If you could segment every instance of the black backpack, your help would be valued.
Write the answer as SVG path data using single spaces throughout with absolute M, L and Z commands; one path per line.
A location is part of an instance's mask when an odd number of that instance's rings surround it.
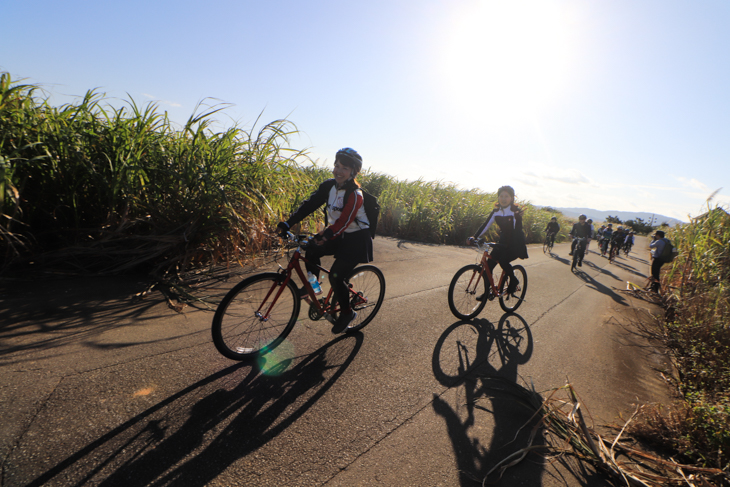
M 381 208 L 376 197 L 361 189 L 363 196 L 363 206 L 369 222 L 369 226 L 371 237 L 375 239 L 377 226 L 380 210 Z
M 668 238 L 663 238 L 665 244 L 660 257 L 660 260 L 665 263 L 669 263 L 673 261 L 675 256 L 676 256 L 676 252 L 674 251 L 674 247 Z
M 363 207 L 369 222 L 369 227 L 371 238 L 375 238 L 377 225 L 381 208 L 377 198 L 364 190 L 365 189 L 360 188 L 363 195 Z M 326 207 L 324 208 L 325 218 L 325 225 L 328 225 Z M 351 191 L 348 190 L 345 194 L 344 199 L 346 201 Z M 360 222 L 356 219 L 359 227 Z M 332 180 L 332 185 L 334 185 L 334 180 Z M 331 188 L 331 185 L 328 190 Z

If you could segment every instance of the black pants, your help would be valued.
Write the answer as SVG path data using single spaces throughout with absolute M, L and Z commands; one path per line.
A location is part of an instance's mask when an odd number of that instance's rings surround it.
M 655 292 L 659 292 L 659 284 L 660 274 L 661 268 L 664 262 L 657 258 L 653 258 L 651 268 L 651 274 L 654 279 L 651 285 L 651 290 Z
M 329 277 L 330 285 L 333 291 L 333 308 L 336 303 L 340 303 L 340 311 L 343 313 L 349 313 L 351 309 L 349 297 L 349 290 L 345 280 L 356 266 L 359 262 L 355 259 L 349 259 L 341 257 L 335 260 L 330 270 Z M 339 247 L 340 242 L 334 240 L 326 242 L 320 246 L 313 243 L 309 245 L 306 251 L 306 269 L 313 274 L 319 279 L 319 275 L 320 271 L 318 267 L 321 262 L 321 257 L 327 255 L 335 255 Z
M 511 262 L 517 259 L 512 256 L 508 249 L 499 248 L 492 250 L 492 254 L 493 259 L 488 259 L 488 267 L 492 272 L 498 263 L 503 270 L 504 274 L 508 276 L 509 278 L 508 292 L 513 292 L 517 285 L 518 284 L 516 280 Z

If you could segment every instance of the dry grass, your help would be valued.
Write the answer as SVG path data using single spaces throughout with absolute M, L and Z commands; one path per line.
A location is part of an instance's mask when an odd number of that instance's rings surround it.
M 492 381 L 494 388 L 510 394 L 534 412 L 533 420 L 537 420 L 526 446 L 501 461 L 488 472 L 482 483 L 486 485 L 496 482 L 507 469 L 516 465 L 533 450 L 544 450 L 546 454 L 555 458 L 568 455 L 590 464 L 609 478 L 617 485 L 658 487 L 675 485 L 679 486 L 702 487 L 709 485 L 730 485 L 730 476 L 721 469 L 699 467 L 695 465 L 680 463 L 645 450 L 631 438 L 627 437 L 627 430 L 638 415 L 647 414 L 643 408 L 637 408 L 634 414 L 622 427 L 613 429 L 618 432 L 612 437 L 602 436 L 586 423 L 586 408 L 571 384 L 549 391 L 546 397 L 535 391 L 534 386 L 529 388 L 503 379 L 484 377 L 485 381 Z M 543 445 L 532 445 L 537 434 L 543 434 L 545 441 Z

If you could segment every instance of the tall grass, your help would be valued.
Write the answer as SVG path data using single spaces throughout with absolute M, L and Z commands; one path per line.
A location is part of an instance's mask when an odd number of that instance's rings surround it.
M 365 190 L 377 197 L 382 208 L 378 226 L 379 234 L 428 243 L 462 245 L 484 222 L 486 217 L 492 210 L 497 199 L 496 193 L 484 192 L 476 189 L 464 190 L 453 184 L 438 182 L 427 182 L 420 179 L 413 181 L 401 181 L 384 174 L 365 170 L 357 178 Z M 563 219 L 562 214 L 536 208 L 527 201 L 517 201 L 525 210 L 523 225 L 528 242 L 540 242 L 544 240 L 546 226 L 552 216 L 558 216 L 561 221 L 561 238 L 566 239 L 571 223 Z M 332 176 L 329 168 L 316 165 L 305 170 L 311 179 L 318 182 Z M 487 236 L 496 238 L 497 229 L 493 228 Z
M 215 132 L 212 117 L 223 107 L 198 108 L 182 128 L 175 127 L 154 103 L 141 108 L 132 100 L 119 109 L 104 103 L 103 95 L 89 90 L 78 103 L 52 107 L 37 86 L 13 83 L 7 73 L 0 74 L 0 239 L 5 265 L 19 259 L 44 257 L 70 265 L 102 272 L 120 272 L 143 265 L 164 273 L 194 263 L 236 259 L 257 249 L 261 242 L 259 233 L 268 228 L 289 203 L 290 191 L 298 192 L 308 185 L 297 167 L 308 160 L 306 152 L 288 148 L 289 137 L 297 131 L 290 121 L 278 120 L 248 131 L 237 127 Z
M 311 161 L 306 151 L 291 148 L 290 139 L 298 130 L 289 120 L 278 120 L 246 130 L 238 126 L 220 130 L 213 117 L 226 107 L 200 105 L 182 127 L 174 125 L 154 102 L 140 107 L 132 98 L 119 108 L 111 105 L 100 92 L 89 91 L 75 103 L 52 107 L 39 86 L 13 82 L 8 73 L 0 73 L 0 251 L 4 254 L 1 270 L 14 263 L 32 261 L 103 273 L 144 269 L 156 274 L 168 274 L 198 265 L 241 260 L 260 251 L 271 241 L 265 236 L 323 181 L 331 176 L 331 168 Z M 496 194 L 474 190 L 465 190 L 444 182 L 400 181 L 387 175 L 366 170 L 358 178 L 367 190 L 379 198 L 382 207 L 378 234 L 428 243 L 461 245 L 481 225 L 496 201 Z M 543 242 L 545 227 L 553 213 L 535 208 L 528 202 L 521 202 L 525 210 L 524 227 L 528 242 Z M 315 231 L 317 214 L 303 222 L 304 230 Z M 561 221 L 565 238 L 570 222 Z
M 685 401 L 677 408 L 655 412 L 649 417 L 647 431 L 653 436 L 683 455 L 705 466 L 730 470 L 730 216 L 720 207 L 708 208 L 708 212 L 686 225 L 676 227 L 668 235 L 680 252 L 663 277 L 663 287 L 668 290 L 669 306 L 662 331 L 673 356 L 678 372 L 678 388 Z

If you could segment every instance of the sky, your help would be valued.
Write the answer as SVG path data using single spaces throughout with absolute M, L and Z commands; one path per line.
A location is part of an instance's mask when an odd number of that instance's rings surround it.
M 54 104 L 66 103 L 94 88 L 120 103 L 131 98 L 138 104 L 155 103 L 182 125 L 201 105 L 228 104 L 215 118 L 226 127 L 237 124 L 246 129 L 285 117 L 300 130 L 289 142 L 294 149 L 306 149 L 319 164 L 331 165 L 337 150 L 348 145 L 362 154 L 365 168 L 403 180 L 439 181 L 490 192 L 507 183 L 515 188 L 518 199 L 538 205 L 656 213 L 685 221 L 706 211 L 708 202 L 730 207 L 730 4 L 725 0 L 508 0 L 492 0 L 246 1 L 128 0 L 124 2 L 25 0 L 3 0 L 0 21 L 0 69 L 20 81 L 42 85 Z

